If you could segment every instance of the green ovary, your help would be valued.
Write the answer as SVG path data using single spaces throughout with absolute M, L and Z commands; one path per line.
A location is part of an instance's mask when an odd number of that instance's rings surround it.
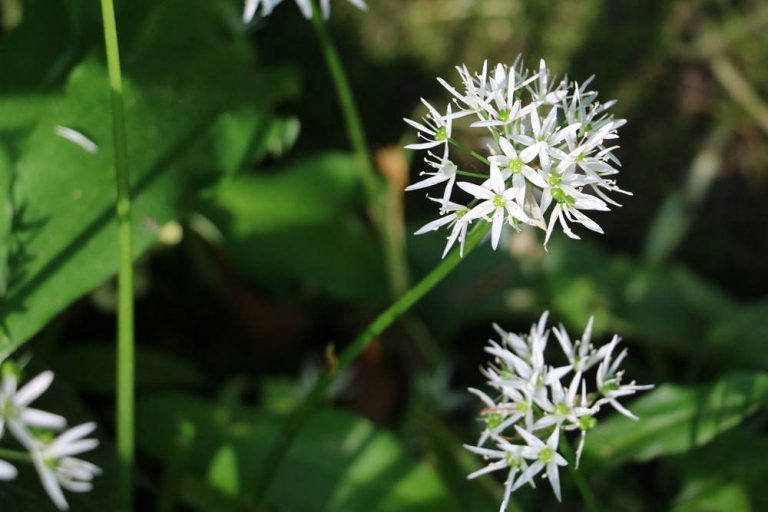
M 524 165 L 524 163 L 521 159 L 517 158 L 510 161 L 508 165 L 508 169 L 514 174 L 520 173 L 523 169 Z
M 503 420 L 502 415 L 498 413 L 493 412 L 485 415 L 485 420 L 488 426 L 488 428 L 493 429 L 499 426 Z
M 521 462 L 520 458 L 511 453 L 507 453 L 505 456 L 505 459 L 508 467 L 512 468 L 516 468 L 520 466 Z
M 567 194 L 561 189 L 558 187 L 554 187 L 551 192 L 553 199 L 559 203 L 565 204 L 572 207 L 575 203 L 575 199 Z
M 579 425 L 581 430 L 586 431 L 591 430 L 597 426 L 597 421 L 594 417 L 590 416 L 584 416 L 579 419 Z

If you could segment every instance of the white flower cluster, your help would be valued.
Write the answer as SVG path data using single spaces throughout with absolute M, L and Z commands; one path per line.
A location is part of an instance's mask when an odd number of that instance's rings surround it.
M 246 23 L 250 22 L 254 17 L 261 6 L 261 15 L 265 17 L 271 14 L 274 8 L 284 0 L 246 0 L 244 5 L 243 20 Z M 313 7 L 312 0 L 296 0 L 297 5 L 306 19 L 311 19 L 313 11 Z M 322 15 L 324 19 L 329 19 L 330 15 L 330 0 L 320 0 L 320 7 Z M 364 0 L 347 0 L 352 4 L 362 10 L 367 10 L 367 6 Z
M 588 323 L 581 339 L 573 343 L 562 325 L 552 329 L 565 356 L 566 364 L 558 367 L 547 364 L 545 354 L 550 332 L 546 325 L 548 316 L 546 311 L 526 336 L 509 333 L 494 325 L 501 338 L 500 342 L 490 340 L 485 350 L 493 356 L 493 362 L 481 370 L 493 392 L 491 396 L 477 389 L 469 389 L 485 406 L 480 415 L 485 425 L 477 445 L 465 445 L 466 449 L 489 461 L 487 466 L 469 475 L 469 479 L 500 470 L 507 470 L 504 499 L 499 510 L 506 510 L 511 493 L 527 484 L 535 487 L 534 476 L 544 471 L 557 498 L 561 500 L 558 467 L 567 465 L 567 460 L 557 451 L 561 432 L 578 431 L 580 436 L 575 462 L 578 467 L 587 432 L 597 425 L 596 416 L 604 405 L 609 405 L 631 419 L 638 419 L 617 400 L 654 386 L 622 382 L 624 373 L 620 366 L 627 354 L 627 349 L 613 355 L 620 340 L 617 335 L 606 345 L 596 349 L 591 343 L 592 318 Z M 595 365 L 594 387 L 587 388 L 587 374 Z
M 496 250 L 504 224 L 516 229 L 526 224 L 546 230 L 545 246 L 558 222 L 568 237 L 579 239 L 567 223 L 577 223 L 602 234 L 600 226 L 582 212 L 591 210 L 608 211 L 610 205 L 620 205 L 607 196 L 606 192 L 629 193 L 620 189 L 611 177 L 619 172 L 620 162 L 614 154 L 617 131 L 626 121 L 614 119 L 608 111 L 616 101 L 598 102 L 598 92 L 587 90 L 593 77 L 581 83 L 553 79 L 542 59 L 537 73 L 526 70 L 519 57 L 510 67 L 499 63 L 491 72 L 486 61 L 480 74 L 472 74 L 465 66 L 457 67 L 463 86 L 458 90 L 442 79 L 438 79 L 454 98 L 443 114 L 422 99 L 429 112 L 421 122 L 405 119 L 407 123 L 416 129 L 421 140 L 405 147 L 417 150 L 429 150 L 424 162 L 432 169 L 421 173 L 426 178 L 405 188 L 415 190 L 440 185 L 444 187 L 443 193 L 435 201 L 440 205 L 440 217 L 419 229 L 417 235 L 447 227 L 450 231 L 444 256 L 457 240 L 462 248 L 468 227 L 473 221 L 486 220 L 492 223 L 492 245 Z M 454 121 L 470 118 L 469 128 L 481 131 L 473 140 L 482 140 L 487 145 L 488 155 L 474 151 L 454 138 Z M 481 164 L 482 170 L 463 170 L 451 159 L 450 146 L 467 152 Z M 461 200 L 452 200 L 455 185 L 469 195 Z M 457 181 L 458 177 L 473 178 L 480 182 Z
M 0 382 L 0 442 L 7 431 L 25 451 L 8 450 L 4 446 L 0 451 L 0 456 L 31 462 L 35 467 L 44 489 L 59 510 L 68 510 L 68 505 L 62 489 L 74 492 L 87 492 L 91 490 L 93 478 L 101 473 L 100 468 L 86 461 L 73 457 L 98 447 L 97 439 L 87 438 L 96 428 L 95 423 L 85 423 L 60 433 L 67 425 L 67 420 L 61 416 L 29 406 L 48 389 L 53 380 L 53 372 L 44 371 L 19 388 L 21 372 L 16 364 L 6 360 L 0 368 L 2 374 Z M 7 461 L 0 459 L 0 481 L 14 480 L 17 475 L 17 469 Z

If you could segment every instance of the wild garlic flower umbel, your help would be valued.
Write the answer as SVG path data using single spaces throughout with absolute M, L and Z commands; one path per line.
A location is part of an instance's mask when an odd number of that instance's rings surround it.
M 259 10 L 259 7 L 263 17 L 270 15 L 275 7 L 280 4 L 284 0 L 246 0 L 244 5 L 243 20 L 246 24 L 251 21 Z M 311 0 L 296 0 L 296 3 L 305 18 L 311 19 L 313 12 L 313 4 Z M 331 10 L 330 5 L 330 0 L 320 0 L 320 9 L 324 19 L 329 19 Z M 367 10 L 367 6 L 364 0 L 346 0 L 361 10 Z
M 546 231 L 545 247 L 557 223 L 570 238 L 580 238 L 568 225 L 575 223 L 602 234 L 600 226 L 583 212 L 609 210 L 609 205 L 619 206 L 607 193 L 614 192 L 629 194 L 618 187 L 613 177 L 619 172 L 620 162 L 614 154 L 618 128 L 625 124 L 625 119 L 616 119 L 608 112 L 616 101 L 600 103 L 597 92 L 588 89 L 593 77 L 581 83 L 553 78 L 542 59 L 537 71 L 527 70 L 519 57 L 511 66 L 499 64 L 491 70 L 485 62 L 481 73 L 472 74 L 465 66 L 457 67 L 462 83 L 457 89 L 442 79 L 438 79 L 452 97 L 443 114 L 422 98 L 428 112 L 421 121 L 404 120 L 418 131 L 419 142 L 405 146 L 410 149 L 427 150 L 425 162 L 431 169 L 422 172 L 423 179 L 409 186 L 406 190 L 443 187 L 434 194 L 438 200 L 440 217 L 421 228 L 417 235 L 445 227 L 449 230 L 445 255 L 457 241 L 462 249 L 468 226 L 477 221 L 492 222 L 492 246 L 496 250 L 504 225 L 517 230 L 527 224 Z M 474 151 L 454 137 L 460 123 L 471 143 L 487 148 L 484 152 Z M 475 165 L 462 169 L 451 151 L 452 147 L 472 158 Z
M 620 338 L 616 336 L 607 344 L 597 348 L 591 343 L 592 320 L 591 317 L 580 340 L 572 341 L 562 325 L 551 329 L 564 356 L 565 365 L 557 366 L 548 363 L 545 350 L 551 340 L 546 311 L 526 335 L 509 333 L 494 325 L 501 340 L 490 340 L 485 350 L 493 360 L 481 370 L 490 389 L 488 393 L 475 389 L 468 389 L 484 404 L 480 415 L 484 428 L 476 445 L 465 445 L 466 449 L 484 458 L 488 462 L 485 467 L 469 475 L 470 479 L 496 471 L 506 471 L 505 492 L 500 511 L 506 510 L 511 493 L 525 485 L 535 486 L 534 477 L 543 472 L 559 501 L 561 497 L 558 469 L 569 464 L 559 450 L 560 437 L 568 432 L 579 432 L 575 464 L 577 469 L 587 434 L 597 423 L 596 417 L 604 406 L 610 406 L 625 416 L 637 420 L 635 416 L 617 400 L 654 387 L 650 385 L 638 385 L 633 381 L 625 383 L 621 365 L 627 354 L 626 348 L 617 353 Z
M 3 363 L 0 357 L 0 444 L 4 453 L 15 456 L 15 460 L 28 460 L 35 467 L 44 489 L 59 510 L 68 510 L 68 505 L 62 489 L 74 492 L 86 492 L 91 490 L 93 478 L 102 473 L 99 467 L 74 457 L 98 446 L 98 440 L 85 437 L 95 430 L 95 423 L 85 423 L 55 435 L 66 427 L 68 421 L 62 416 L 31 407 L 32 402 L 38 399 L 50 386 L 54 377 L 51 371 L 44 371 L 20 387 L 22 370 L 15 363 L 8 361 Z M 0 481 L 14 480 L 18 473 L 16 467 L 8 461 L 0 459 Z M 6 432 L 15 440 L 20 450 L 9 450 L 3 442 Z

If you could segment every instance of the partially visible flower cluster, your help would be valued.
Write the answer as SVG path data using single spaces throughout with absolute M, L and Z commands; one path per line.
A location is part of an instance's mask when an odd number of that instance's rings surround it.
M 53 380 L 53 373 L 49 371 L 41 373 L 20 387 L 21 370 L 14 362 L 0 360 L 0 442 L 7 431 L 24 451 L 9 450 L 4 446 L 0 452 L 19 460 L 28 460 L 34 465 L 44 489 L 59 510 L 68 510 L 68 505 L 63 489 L 73 492 L 86 492 L 91 491 L 93 478 L 101 473 L 100 469 L 92 463 L 73 457 L 98 447 L 97 439 L 87 438 L 96 428 L 95 423 L 85 423 L 57 434 L 67 426 L 67 420 L 61 416 L 29 406 L 48 389 Z M 17 475 L 17 468 L 5 460 L 0 459 L 0 481 L 14 480 Z
M 244 5 L 243 20 L 246 23 L 250 22 L 254 17 L 261 6 L 261 15 L 265 17 L 271 14 L 274 8 L 284 0 L 246 0 Z M 312 19 L 313 9 L 312 0 L 296 0 L 297 5 L 306 19 Z M 320 0 L 320 7 L 322 15 L 324 19 L 329 19 L 330 15 L 330 0 Z M 367 10 L 367 6 L 364 0 L 347 0 L 352 4 L 362 10 Z
M 420 235 L 446 226 L 450 230 L 444 255 L 458 241 L 462 249 L 469 224 L 479 220 L 492 221 L 492 246 L 496 250 L 504 224 L 516 229 L 526 224 L 546 230 L 545 246 L 558 222 L 568 237 L 579 239 L 567 223 L 577 223 L 602 234 L 600 226 L 582 212 L 591 210 L 608 211 L 610 205 L 620 205 L 607 196 L 607 192 L 629 193 L 619 188 L 611 177 L 617 174 L 620 163 L 614 154 L 617 131 L 626 122 L 607 113 L 616 101 L 599 102 L 597 92 L 588 89 L 592 77 L 580 84 L 563 79 L 558 81 L 553 78 L 542 59 L 538 71 L 528 71 L 519 57 L 511 66 L 500 64 L 490 71 L 486 61 L 480 74 L 472 74 L 465 66 L 457 67 L 463 86 L 458 90 L 442 79 L 438 79 L 454 98 L 443 114 L 422 98 L 428 112 L 421 122 L 405 119 L 407 123 L 416 129 L 421 140 L 405 147 L 417 150 L 429 150 L 424 160 L 431 170 L 422 172 L 426 178 L 405 188 L 412 191 L 442 184 L 444 188 L 438 199 L 440 217 L 415 232 Z M 454 121 L 470 118 L 469 128 L 477 130 L 488 151 L 487 155 L 474 151 L 454 138 Z M 466 151 L 481 164 L 482 170 L 461 170 L 450 154 L 451 146 Z M 464 200 L 453 199 L 455 185 L 469 195 Z M 457 181 L 458 177 L 475 178 L 477 182 Z
M 527 484 L 535 486 L 534 477 L 543 470 L 557 498 L 561 500 L 558 467 L 567 465 L 567 460 L 557 451 L 562 432 L 580 431 L 575 463 L 577 468 L 583 450 L 587 432 L 597 425 L 596 416 L 604 405 L 609 405 L 622 414 L 636 420 L 636 416 L 619 403 L 618 399 L 654 387 L 650 385 L 638 385 L 634 382 L 623 383 L 624 372 L 620 367 L 627 354 L 627 348 L 615 355 L 620 339 L 617 335 L 607 344 L 597 348 L 591 344 L 592 318 L 588 323 L 580 340 L 572 341 L 562 325 L 552 329 L 567 360 L 565 365 L 556 367 L 547 363 L 545 355 L 550 333 L 546 326 L 548 315 L 546 311 L 526 335 L 509 333 L 494 325 L 501 338 L 500 342 L 490 340 L 485 350 L 493 356 L 493 361 L 481 370 L 493 392 L 489 395 L 477 389 L 468 389 L 485 404 L 480 416 L 485 426 L 477 445 L 465 445 L 466 449 L 486 459 L 489 465 L 469 475 L 469 479 L 500 470 L 506 470 L 505 492 L 500 511 L 506 510 L 511 493 Z M 596 366 L 593 380 L 587 378 L 587 373 Z M 588 388 L 587 380 L 595 385 Z

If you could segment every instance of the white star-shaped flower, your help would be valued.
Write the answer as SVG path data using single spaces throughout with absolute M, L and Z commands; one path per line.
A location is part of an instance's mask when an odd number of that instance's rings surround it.
M 526 223 L 531 221 L 523 210 L 515 201 L 518 192 L 513 188 L 507 188 L 502 174 L 497 165 L 491 163 L 490 170 L 490 178 L 480 186 L 467 182 L 459 182 L 458 186 L 482 201 L 468 213 L 468 218 L 477 219 L 491 217 L 492 226 L 491 230 L 492 236 L 492 246 L 495 250 L 500 239 L 502 227 L 508 218 L 513 222 L 517 221 Z

